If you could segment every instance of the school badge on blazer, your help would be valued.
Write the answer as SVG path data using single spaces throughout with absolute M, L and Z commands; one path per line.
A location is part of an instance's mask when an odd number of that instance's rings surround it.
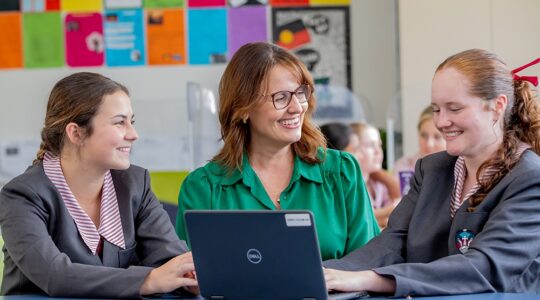
M 471 231 L 467 229 L 462 229 L 457 232 L 455 238 L 456 243 L 456 247 L 460 252 L 464 254 L 468 251 L 470 243 L 472 242 L 475 236 L 475 234 Z

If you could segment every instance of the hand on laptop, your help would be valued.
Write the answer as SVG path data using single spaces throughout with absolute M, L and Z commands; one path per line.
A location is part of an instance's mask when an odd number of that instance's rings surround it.
M 198 293 L 197 282 L 194 275 L 194 266 L 191 251 L 173 258 L 161 266 L 152 270 L 146 278 L 140 288 L 140 295 L 147 295 L 159 293 L 167 293 L 184 286 L 188 291 Z
M 395 293 L 395 280 L 381 276 L 372 271 L 356 271 L 358 272 L 343 271 L 325 268 L 324 273 L 327 289 L 332 290 L 348 292 L 357 291 L 365 291 L 385 293 Z

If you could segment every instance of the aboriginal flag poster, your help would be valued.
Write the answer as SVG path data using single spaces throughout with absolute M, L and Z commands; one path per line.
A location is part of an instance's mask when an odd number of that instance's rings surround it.
M 295 53 L 306 65 L 313 76 L 316 84 L 320 84 L 345 87 L 351 89 L 351 83 L 350 38 L 349 7 L 344 5 L 339 7 L 277 7 L 272 9 L 272 22 L 273 42 Z

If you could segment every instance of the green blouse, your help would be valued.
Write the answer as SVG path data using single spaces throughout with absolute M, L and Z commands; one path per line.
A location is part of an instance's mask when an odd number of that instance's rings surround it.
M 314 217 L 323 260 L 341 257 L 362 246 L 381 232 L 373 214 L 371 203 L 357 161 L 348 153 L 327 149 L 324 162 L 317 164 L 309 164 L 296 157 L 290 183 L 280 196 L 281 210 L 310 210 Z M 275 210 L 276 208 L 256 174 L 249 164 L 247 154 L 243 154 L 243 172 L 236 170 L 228 177 L 225 169 L 214 161 L 190 173 L 182 185 L 178 200 L 179 206 L 176 225 L 176 231 L 181 239 L 186 239 L 184 212 L 191 209 L 244 210 Z

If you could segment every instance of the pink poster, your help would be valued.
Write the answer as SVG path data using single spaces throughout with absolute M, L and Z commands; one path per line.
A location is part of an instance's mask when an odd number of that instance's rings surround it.
M 226 5 L 225 0 L 189 0 L 188 4 L 190 8 L 199 7 L 222 7 Z
M 65 27 L 66 53 L 67 64 L 72 67 L 95 66 L 101 66 L 104 62 L 104 51 L 103 28 L 102 16 L 98 13 L 90 13 L 86 14 L 67 14 L 65 20 Z

